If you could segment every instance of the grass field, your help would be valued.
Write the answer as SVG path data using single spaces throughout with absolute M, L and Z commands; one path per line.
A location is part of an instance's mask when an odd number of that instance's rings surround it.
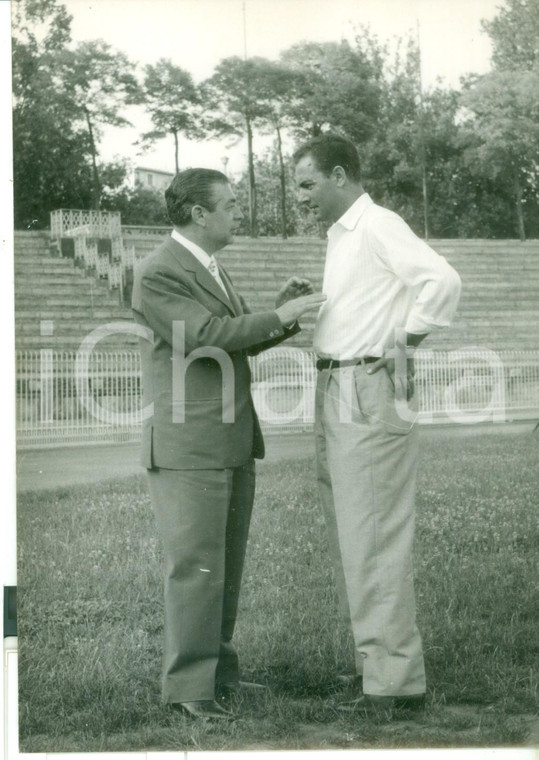
M 262 696 L 236 705 L 243 718 L 230 725 L 198 725 L 169 712 L 160 704 L 159 685 L 162 620 L 160 552 L 144 478 L 99 482 L 92 486 L 24 494 L 18 503 L 19 569 L 20 727 L 22 752 L 82 751 L 355 748 L 519 745 L 525 742 L 530 719 L 538 710 L 538 592 L 537 588 L 539 436 L 529 434 L 478 435 L 468 438 L 424 438 L 420 469 L 416 543 L 416 584 L 429 687 L 426 713 L 412 721 L 387 722 L 339 712 L 336 706 L 346 695 L 334 689 L 335 674 L 353 669 L 351 638 L 338 617 L 321 511 L 318 506 L 312 461 L 306 459 L 261 466 L 236 636 L 245 676 L 268 684 L 270 690 Z

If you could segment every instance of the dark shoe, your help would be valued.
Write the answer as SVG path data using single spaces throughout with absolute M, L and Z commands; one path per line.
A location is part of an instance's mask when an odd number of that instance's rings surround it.
M 418 694 L 414 695 L 394 697 L 394 709 L 398 711 L 402 710 L 414 712 L 422 712 L 425 708 L 426 699 L 425 694 Z
M 223 709 L 215 700 L 201 700 L 197 701 L 183 702 L 169 704 L 171 708 L 177 710 L 190 717 L 205 720 L 234 720 L 235 716 L 230 711 Z
M 348 688 L 352 687 L 356 688 L 361 691 L 362 687 L 363 680 L 361 675 L 353 674 L 338 674 L 335 679 L 338 686 Z
M 410 695 L 404 696 L 389 696 L 369 695 L 365 694 L 358 699 L 344 703 L 337 708 L 340 710 L 350 712 L 359 712 L 368 715 L 388 716 L 400 713 L 411 712 L 416 713 L 422 711 L 425 707 L 425 694 Z

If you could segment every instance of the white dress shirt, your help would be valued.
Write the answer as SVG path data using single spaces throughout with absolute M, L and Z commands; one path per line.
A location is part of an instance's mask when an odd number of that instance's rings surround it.
M 225 294 L 229 297 L 224 284 L 220 276 L 218 266 L 215 257 L 211 256 L 195 243 L 182 235 L 174 228 L 170 236 L 191 252 L 197 259 L 210 273 L 221 287 Z
M 395 213 L 373 203 L 369 195 L 364 193 L 328 231 L 328 245 L 322 289 L 327 298 L 319 313 L 314 334 L 314 347 L 318 356 L 342 360 L 383 355 L 385 349 L 395 346 L 395 329 L 399 327 L 412 334 L 424 334 L 449 325 L 457 307 L 460 291 L 460 278 L 447 261 L 416 236 L 405 222 Z

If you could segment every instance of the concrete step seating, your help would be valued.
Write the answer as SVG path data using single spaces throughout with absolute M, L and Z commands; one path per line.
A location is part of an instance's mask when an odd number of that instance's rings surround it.
M 449 329 L 432 335 L 424 344 L 425 348 L 449 350 L 471 345 L 494 349 L 535 350 L 536 327 L 539 322 L 539 241 L 502 241 L 432 240 L 429 244 L 447 259 L 459 272 L 463 281 L 463 291 L 456 319 Z M 16 342 L 19 349 L 57 348 L 63 350 L 74 350 L 89 331 L 107 322 L 132 321 L 130 308 L 120 305 L 118 291 L 108 289 L 107 282 L 85 274 L 72 260 L 52 257 L 49 253 L 49 239 L 46 233 L 16 232 L 15 239 Z M 318 239 L 241 239 L 217 254 L 218 259 L 230 274 L 236 286 L 253 310 L 272 310 L 278 288 L 293 274 L 308 277 L 316 288 L 321 288 L 326 242 Z M 123 240 L 135 245 L 136 258 L 141 259 L 157 246 L 166 234 L 152 235 L 129 228 L 130 234 Z M 311 346 L 314 315 L 307 315 L 302 321 L 302 332 L 289 341 L 288 345 Z M 136 337 L 121 334 L 102 343 L 108 349 L 131 348 L 136 345 Z M 53 321 L 54 335 L 45 338 L 40 335 L 41 320 Z
M 97 327 L 108 323 L 121 321 L 132 325 L 131 310 L 120 303 L 118 290 L 109 290 L 107 282 L 85 274 L 72 260 L 52 257 L 49 252 L 49 234 L 39 232 L 16 232 L 14 241 L 15 303 L 15 337 L 17 350 L 36 350 L 47 348 L 62 351 L 76 351 L 84 337 Z M 119 350 L 136 347 L 137 339 L 130 335 L 121 334 L 106 339 L 98 346 L 98 350 Z M 52 335 L 41 335 L 42 322 L 49 322 L 45 329 L 52 326 Z
M 462 296 L 454 323 L 450 328 L 431 335 L 424 344 L 425 348 L 449 350 L 472 345 L 492 349 L 517 350 L 536 349 L 532 326 L 539 324 L 539 242 L 438 240 L 429 242 L 431 246 L 442 255 L 458 270 L 463 282 Z M 291 273 L 309 277 L 316 288 L 321 286 L 326 241 L 256 241 L 256 247 L 251 240 L 238 242 L 219 253 L 219 258 L 248 302 L 255 282 L 257 309 L 271 308 L 274 291 Z M 313 318 L 309 314 L 302 320 L 303 332 L 292 340 L 301 345 L 312 331 Z

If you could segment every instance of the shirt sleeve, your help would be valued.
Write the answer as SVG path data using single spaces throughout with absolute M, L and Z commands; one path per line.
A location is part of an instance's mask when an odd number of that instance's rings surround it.
M 370 223 L 369 230 L 369 238 L 373 251 L 391 272 L 407 286 L 414 289 L 417 294 L 414 305 L 409 314 L 404 330 L 410 334 L 426 334 L 438 328 L 447 327 L 453 318 L 458 304 L 461 286 L 460 277 L 443 256 L 438 254 L 416 235 L 398 215 L 388 212 Z

